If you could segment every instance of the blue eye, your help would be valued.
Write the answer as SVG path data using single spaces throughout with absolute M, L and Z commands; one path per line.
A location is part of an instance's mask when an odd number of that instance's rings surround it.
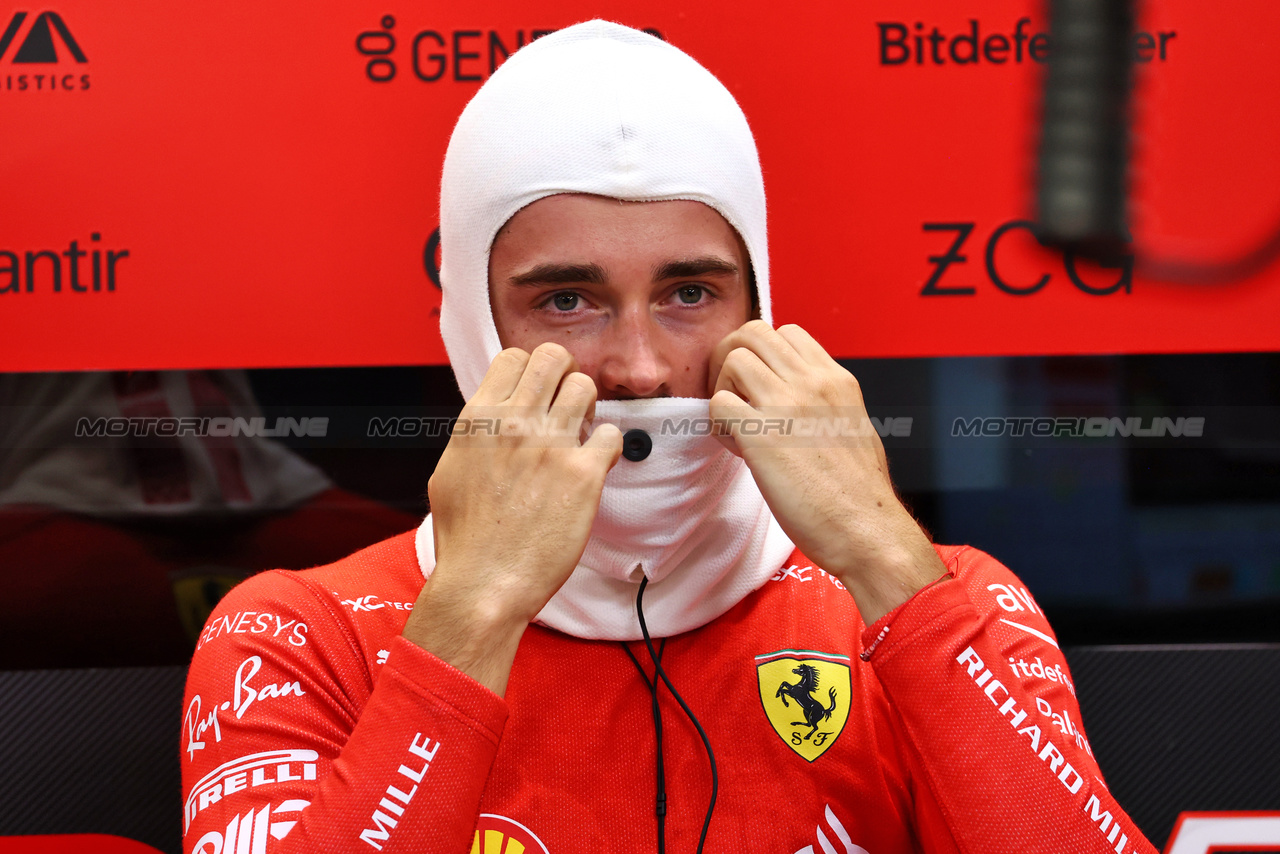
M 578 306 L 579 298 L 578 294 L 571 292 L 561 292 L 556 294 L 552 297 L 551 302 L 556 309 L 563 311 L 570 311 L 574 309 Z
M 704 293 L 704 289 L 700 286 L 695 286 L 692 285 L 679 288 L 677 292 L 680 300 L 684 304 L 695 304 L 700 301 Z

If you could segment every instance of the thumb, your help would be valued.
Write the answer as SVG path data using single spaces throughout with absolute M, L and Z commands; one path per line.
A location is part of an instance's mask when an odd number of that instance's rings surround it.
M 604 471 L 610 470 L 618 461 L 621 455 L 623 444 L 623 439 L 621 431 L 616 425 L 605 423 L 595 427 L 583 446 L 595 452 L 601 460 L 607 462 Z
M 754 415 L 754 409 L 736 393 L 727 389 L 722 389 L 713 395 L 709 402 L 709 412 L 713 425 L 713 435 L 725 448 L 738 457 L 742 457 L 742 451 L 737 441 L 737 419 Z

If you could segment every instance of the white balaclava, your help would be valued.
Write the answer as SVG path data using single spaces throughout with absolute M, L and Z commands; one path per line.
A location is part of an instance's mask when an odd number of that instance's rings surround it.
M 631 201 L 695 200 L 714 208 L 738 231 L 749 253 L 762 318 L 771 323 L 763 180 L 754 141 L 742 111 L 725 87 L 693 59 L 655 36 L 598 19 L 561 30 L 518 50 L 477 93 L 464 110 L 452 134 L 443 169 L 441 196 L 441 331 L 461 392 L 470 400 L 501 347 L 489 303 L 489 250 L 500 228 L 523 207 L 553 194 L 585 193 Z M 666 636 L 694 629 L 719 616 L 775 574 L 793 547 L 774 519 L 745 464 L 706 434 L 707 400 L 664 398 L 598 402 L 595 420 L 647 431 L 654 445 L 648 457 L 636 463 L 622 458 L 608 475 L 589 542 L 577 568 L 536 619 L 540 623 L 583 639 L 635 640 L 642 636 L 634 607 L 638 582 L 648 576 L 644 613 L 652 635 Z M 419 562 L 428 576 L 435 565 L 430 515 L 416 536 Z

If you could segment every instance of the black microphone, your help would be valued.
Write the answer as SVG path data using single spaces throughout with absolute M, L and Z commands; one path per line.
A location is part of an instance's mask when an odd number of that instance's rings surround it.
M 629 461 L 638 462 L 646 459 L 652 449 L 652 439 L 646 431 L 637 428 L 629 430 L 624 434 L 622 455 Z

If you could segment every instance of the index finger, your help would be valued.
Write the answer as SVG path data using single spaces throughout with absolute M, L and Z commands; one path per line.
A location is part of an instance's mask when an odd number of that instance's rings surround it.
M 762 320 L 752 320 L 729 333 L 713 349 L 708 372 L 708 395 L 712 395 L 724 385 L 719 382 L 725 361 L 733 350 L 740 348 L 750 351 L 765 366 L 780 377 L 784 377 L 801 368 L 803 360 L 790 343 Z
M 707 398 L 713 397 L 718 388 L 720 375 L 725 361 L 729 353 L 739 345 L 739 328 L 732 331 L 717 343 L 712 352 L 709 363 L 707 378 Z
M 559 392 L 563 380 L 577 370 L 577 363 L 572 354 L 561 345 L 553 342 L 541 343 L 531 352 L 518 381 L 508 400 L 512 404 L 530 408 L 540 413 L 545 412 Z
M 834 361 L 830 355 L 813 336 L 797 324 L 787 324 L 777 328 L 778 334 L 787 341 L 806 362 L 816 365 L 825 360 Z
M 468 404 L 490 405 L 502 402 L 509 398 L 516 388 L 530 357 L 530 353 L 518 348 L 508 348 L 501 351 L 491 363 L 479 387 Z

